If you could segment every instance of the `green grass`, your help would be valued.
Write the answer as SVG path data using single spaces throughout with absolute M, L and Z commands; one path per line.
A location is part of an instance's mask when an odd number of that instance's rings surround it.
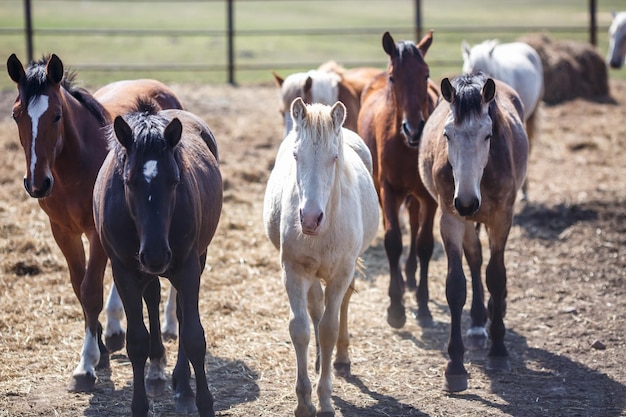
M 140 1 L 32 0 L 35 58 L 54 51 L 67 65 L 76 68 L 83 83 L 94 86 L 122 78 L 156 77 L 166 82 L 198 81 L 208 83 L 226 83 L 226 3 L 222 1 L 154 2 Z M 235 74 L 238 83 L 271 82 L 271 68 L 283 74 L 309 69 L 331 58 L 346 65 L 372 65 L 384 68 L 387 60 L 380 43 L 382 33 L 388 29 L 396 39 L 414 39 L 414 2 L 410 0 L 327 0 L 255 1 L 237 0 L 234 5 L 235 27 L 239 34 L 235 40 L 235 62 L 241 69 Z M 461 63 L 460 42 L 464 39 L 473 44 L 488 38 L 497 38 L 503 42 L 514 40 L 523 34 L 513 28 L 532 26 L 559 39 L 589 40 L 586 31 L 572 32 L 553 31 L 556 26 L 587 28 L 589 18 L 587 0 L 476 0 L 423 0 L 422 15 L 424 30 L 435 29 L 435 40 L 427 56 L 433 78 L 459 73 Z M 0 56 L 6 57 L 13 52 L 26 62 L 23 3 L 17 0 L 0 0 Z M 622 0 L 598 1 L 598 49 L 604 56 L 608 43 L 606 30 L 611 20 L 610 11 L 623 8 Z M 298 34 L 269 35 L 255 32 L 282 29 L 369 29 L 372 33 L 322 35 Z M 109 29 L 132 30 L 180 30 L 202 31 L 202 36 L 153 35 L 149 36 L 105 35 L 97 32 Z M 87 31 L 76 34 L 49 33 L 51 29 L 81 29 Z M 7 75 L 0 78 L 0 89 L 15 88 Z M 170 69 L 175 64 L 183 64 L 188 70 L 180 71 Z M 611 76 L 623 78 L 622 71 L 611 71 Z M 107 65 L 107 71 L 93 69 L 101 64 Z M 501 32 L 486 31 L 495 27 Z M 155 71 L 155 66 L 166 68 Z

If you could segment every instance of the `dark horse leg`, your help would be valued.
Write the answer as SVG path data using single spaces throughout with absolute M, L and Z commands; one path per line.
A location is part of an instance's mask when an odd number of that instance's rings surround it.
M 402 251 L 402 238 L 398 214 L 400 206 L 403 201 L 404 197 L 396 195 L 388 184 L 383 183 L 380 191 L 383 210 L 383 216 L 385 231 L 384 240 L 384 244 L 389 264 L 390 276 L 390 280 L 388 294 L 390 298 L 390 305 L 387 310 L 387 321 L 389 325 L 395 328 L 402 328 L 406 321 L 406 316 L 403 299 L 404 289 L 404 280 L 400 269 L 399 262 Z
M 150 352 L 150 337 L 143 320 L 143 308 L 142 297 L 143 289 L 140 284 L 141 279 L 150 279 L 151 277 L 137 273 L 129 272 L 112 260 L 112 270 L 116 285 L 125 310 L 127 321 L 126 350 L 133 369 L 133 391 L 131 407 L 133 417 L 148 417 L 149 406 L 144 379 L 145 365 Z
M 428 277 L 429 265 L 432 255 L 434 247 L 433 226 L 437 205 L 433 198 L 429 197 L 420 199 L 412 198 L 408 207 L 409 211 L 412 241 L 411 246 L 416 247 L 415 252 L 420 263 L 420 274 L 419 285 L 417 286 L 416 297 L 418 307 L 417 312 L 417 319 L 420 326 L 425 327 L 429 327 L 433 325 L 433 319 L 428 304 L 429 300 Z M 407 282 L 408 280 L 408 266 L 407 267 Z M 410 255 L 406 262 L 408 264 Z M 416 260 L 413 255 L 413 262 Z
M 85 319 L 85 338 L 80 360 L 68 385 L 68 390 L 74 392 L 91 392 L 94 388 L 97 368 L 104 368 L 109 366 L 109 353 L 102 341 L 102 328 L 98 320 L 103 304 L 103 277 L 107 259 L 106 255 L 95 232 L 88 234 L 90 245 L 89 263 L 87 265 L 81 234 L 72 233 L 66 226 L 51 222 L 51 228 L 53 235 L 67 262 L 73 289 L 76 296 L 80 301 Z
M 481 246 L 479 238 L 480 224 L 472 225 L 469 221 L 466 225 L 463 243 L 463 248 L 470 270 L 472 282 L 472 301 L 470 313 L 471 321 L 471 325 L 467 335 L 467 348 L 470 350 L 479 350 L 484 348 L 488 336 L 485 328 L 487 320 L 487 310 L 484 303 L 484 290 L 481 278 L 481 269 L 483 260 Z
M 149 322 L 150 346 L 149 357 L 150 361 L 145 381 L 147 394 L 153 397 L 159 396 L 165 391 L 166 381 L 165 369 L 167 361 L 165 349 L 162 341 L 161 334 L 159 313 L 160 295 L 160 280 L 156 278 L 150 281 L 143 292 L 143 297 L 147 307 Z
M 498 219 L 495 227 L 488 227 L 487 231 L 489 235 L 490 247 L 490 258 L 486 270 L 486 283 L 491 297 L 489 305 L 489 311 L 491 320 L 490 333 L 492 344 L 488 354 L 488 358 L 487 369 L 494 370 L 511 370 L 508 358 L 508 353 L 504 343 L 504 338 L 506 330 L 503 319 L 505 315 L 507 290 L 507 279 L 504 261 L 504 253 L 506 244 L 512 221 L 512 214 L 505 214 L 502 219 Z
M 461 320 L 463 308 L 466 300 L 466 284 L 462 264 L 462 245 L 465 226 L 465 221 L 444 212 L 440 224 L 441 234 L 448 261 L 448 272 L 446 282 L 446 296 L 451 316 L 450 336 L 448 346 L 449 361 L 446 367 L 444 389 L 450 392 L 458 392 L 467 389 L 468 374 L 463 364 L 464 352 L 464 346 L 461 331 Z
M 193 412 L 197 406 L 198 414 L 202 417 L 214 417 L 213 403 L 214 399 L 208 387 L 204 365 L 206 350 L 205 334 L 201 322 L 198 308 L 200 276 L 206 253 L 201 258 L 199 263 L 189 262 L 177 275 L 177 280 L 172 282 L 177 290 L 177 314 L 180 325 L 180 332 L 178 358 L 173 373 L 173 388 L 175 392 L 175 407 L 177 412 Z M 193 405 L 194 395 L 189 383 L 190 376 L 189 361 L 193 367 L 196 380 L 195 408 Z

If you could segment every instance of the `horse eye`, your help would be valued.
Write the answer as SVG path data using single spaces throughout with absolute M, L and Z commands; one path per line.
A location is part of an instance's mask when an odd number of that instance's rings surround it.
M 485 137 L 485 141 L 489 141 L 487 140 L 491 139 L 492 135 L 491 133 L 489 134 Z
M 297 161 L 298 159 L 297 153 L 294 151 L 293 154 L 294 159 Z
M 393 83 L 394 81 L 395 83 L 394 77 L 391 75 L 389 75 L 389 82 Z
M 443 132 L 443 135 L 446 140 L 449 140 L 449 136 L 448 136 L 447 132 Z
M 58 114 L 54 119 L 54 123 L 55 123 L 59 122 L 61 118 L 61 114 Z

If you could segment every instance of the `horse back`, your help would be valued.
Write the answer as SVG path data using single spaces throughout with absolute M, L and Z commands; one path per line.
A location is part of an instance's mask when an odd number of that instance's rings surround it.
M 105 85 L 94 93 L 94 97 L 102 104 L 109 113 L 112 121 L 117 115 L 123 115 L 135 109 L 138 98 L 150 98 L 156 101 L 159 105 L 161 109 L 182 109 L 184 108 L 182 103 L 171 89 L 159 81 L 152 79 L 138 79 L 136 80 L 126 80 L 118 81 Z
M 218 163 L 219 163 L 218 146 L 214 134 L 206 123 L 198 116 L 188 111 L 176 109 L 167 109 L 162 111 L 159 113 L 169 120 L 171 120 L 176 117 L 183 123 L 183 132 L 191 136 L 197 135 L 202 139 Z

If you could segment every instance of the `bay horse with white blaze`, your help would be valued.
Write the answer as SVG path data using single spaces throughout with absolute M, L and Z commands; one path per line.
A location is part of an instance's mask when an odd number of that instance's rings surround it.
M 422 326 L 432 325 L 432 318 L 428 305 L 428 268 L 434 245 L 433 232 L 433 222 L 436 209 L 436 203 L 423 185 L 416 168 L 418 161 L 418 146 L 423 127 L 438 100 L 438 89 L 430 79 L 429 68 L 424 58 L 433 40 L 432 30 L 416 45 L 410 41 L 395 42 L 388 32 L 383 35 L 382 45 L 389 58 L 388 70 L 376 76 L 364 90 L 358 121 L 358 132 L 370 149 L 373 160 L 373 176 L 383 214 L 383 222 L 385 230 L 384 243 L 389 265 L 390 278 L 389 287 L 390 305 L 387 310 L 387 321 L 392 327 L 400 328 L 407 322 L 403 299 L 405 286 L 399 263 L 403 248 L 399 214 L 402 204 L 406 204 L 410 223 L 410 248 L 405 264 L 406 280 L 409 288 L 416 288 L 417 254 L 420 264 L 420 278 L 416 293 L 418 305 L 417 319 Z
M 183 110 L 160 110 L 154 102 L 139 100 L 136 111 L 114 119 L 112 149 L 101 167 L 94 190 L 94 215 L 96 227 L 103 246 L 110 258 L 113 276 L 124 306 L 127 320 L 127 352 L 133 368 L 133 396 L 131 408 L 133 416 L 147 416 L 149 407 L 146 390 L 156 396 L 163 392 L 166 356 L 159 329 L 151 320 L 149 333 L 144 325 L 142 297 L 146 300 L 149 317 L 158 312 L 159 294 L 154 285 L 159 276 L 166 277 L 177 290 L 177 314 L 180 326 L 178 357 L 172 376 L 176 411 L 182 412 L 198 411 L 200 416 L 214 416 L 213 399 L 208 387 L 204 365 L 206 350 L 205 336 L 198 310 L 200 278 L 205 265 L 208 247 L 217 228 L 222 206 L 222 181 L 217 159 L 215 139 L 208 126 L 198 117 Z M 191 389 L 189 361 L 193 366 L 196 379 L 197 395 Z M 148 356 L 152 361 L 144 382 L 144 369 Z
M 446 78 L 441 83 L 442 100 L 427 122 L 421 140 L 419 156 L 419 171 L 425 185 L 440 206 L 440 231 L 447 258 L 446 296 L 451 313 L 451 326 L 448 347 L 449 360 L 445 373 L 445 390 L 453 392 L 462 391 L 467 388 L 468 375 L 463 363 L 465 349 L 461 332 L 461 318 L 467 290 L 462 260 L 464 254 L 468 262 L 472 281 L 471 327 L 468 332 L 468 344 L 471 349 L 482 348 L 487 338 L 486 323 L 490 319 L 489 335 L 492 341 L 488 356 L 487 369 L 510 370 L 507 351 L 504 342 L 505 331 L 504 320 L 507 291 L 507 278 L 504 260 L 505 247 L 512 223 L 516 196 L 526 176 L 528 156 L 528 140 L 523 121 L 523 106 L 517 93 L 506 84 L 480 73 L 475 75 L 465 75 L 454 79 L 452 83 Z M 484 304 L 484 292 L 481 279 L 482 255 L 478 224 L 484 224 L 489 237 L 490 258 L 486 268 L 486 282 L 490 295 L 487 309 Z
M 296 354 L 297 369 L 296 390 L 297 400 L 296 417 L 312 417 L 317 414 L 311 398 L 312 389 L 307 369 L 307 355 L 310 338 L 310 325 L 307 309 L 313 323 L 317 351 L 316 370 L 320 371 L 317 390 L 320 409 L 316 416 L 334 416 L 332 401 L 331 361 L 335 344 L 337 349 L 334 367 L 339 375 L 350 376 L 348 305 L 353 289 L 355 269 L 359 258 L 375 237 L 379 220 L 379 212 L 375 190 L 371 175 L 371 157 L 361 138 L 351 130 L 342 127 L 345 119 L 345 106 L 339 101 L 331 107 L 319 104 L 307 105 L 298 97 L 290 107 L 295 127 L 281 143 L 266 189 L 263 215 L 266 234 L 271 242 L 280 252 L 283 279 L 289 300 L 291 314 L 289 330 Z
M 69 391 L 92 391 L 96 380 L 96 368 L 109 367 L 109 351 L 101 340 L 102 328 L 98 320 L 103 304 L 103 279 L 107 258 L 94 227 L 92 204 L 93 188 L 98 171 L 108 151 L 105 127 L 111 123 L 111 113 L 87 91 L 74 85 L 75 72 L 66 73 L 62 61 L 54 54 L 32 63 L 25 69 L 16 55 L 12 54 L 7 61 L 7 70 L 10 77 L 17 85 L 18 95 L 13 106 L 13 117 L 17 124 L 20 141 L 25 153 L 26 167 L 24 186 L 30 196 L 38 199 L 39 204 L 48 217 L 53 235 L 66 260 L 74 293 L 80 302 L 85 319 L 85 338 L 79 361 L 68 387 Z M 143 84 L 144 88 L 137 91 L 135 83 L 130 82 L 109 99 L 112 104 L 134 100 L 137 94 L 159 97 L 162 105 L 182 106 L 173 94 L 162 83 L 153 80 Z M 87 259 L 81 236 L 86 235 L 89 242 L 89 255 Z M 119 345 L 119 336 L 113 345 Z

